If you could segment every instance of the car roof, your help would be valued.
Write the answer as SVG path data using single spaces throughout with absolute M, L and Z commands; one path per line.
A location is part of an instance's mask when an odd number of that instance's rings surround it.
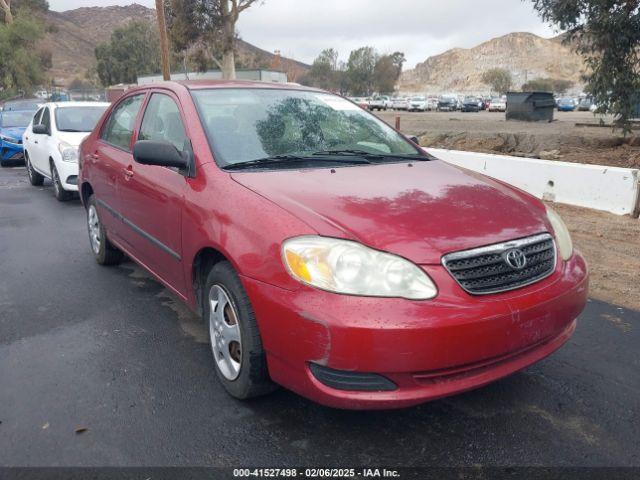
M 45 105 L 52 106 L 56 108 L 81 107 L 107 107 L 111 104 L 107 102 L 77 101 L 72 101 L 68 102 L 50 102 Z
M 127 90 L 126 94 L 138 91 L 144 91 L 156 88 L 167 88 L 171 89 L 184 88 L 191 90 L 220 89 L 262 89 L 285 90 L 310 91 L 326 93 L 331 93 L 324 90 L 292 83 L 275 83 L 255 81 L 233 80 L 191 80 L 187 81 L 174 81 L 160 82 L 141 85 Z

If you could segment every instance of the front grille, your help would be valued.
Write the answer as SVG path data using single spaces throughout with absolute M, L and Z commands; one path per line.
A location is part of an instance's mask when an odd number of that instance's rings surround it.
M 544 279 L 553 273 L 556 263 L 556 253 L 555 244 L 551 235 L 547 233 L 531 237 L 449 254 L 443 257 L 443 264 L 461 287 L 469 293 L 476 295 L 482 295 L 507 291 L 523 287 Z

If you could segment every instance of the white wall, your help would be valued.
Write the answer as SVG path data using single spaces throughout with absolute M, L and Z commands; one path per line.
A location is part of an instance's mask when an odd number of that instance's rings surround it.
M 428 152 L 445 161 L 504 181 L 528 192 L 541 199 L 615 213 L 619 215 L 632 215 L 637 208 L 640 191 L 640 170 L 596 165 L 590 165 L 488 154 L 427 148 Z

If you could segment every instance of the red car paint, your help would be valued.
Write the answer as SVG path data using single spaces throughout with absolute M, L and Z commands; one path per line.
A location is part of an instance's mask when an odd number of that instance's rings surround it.
M 189 89 L 260 88 L 310 89 L 248 82 L 210 82 L 186 84 L 168 83 L 129 90 L 121 100 L 140 93 L 146 95 L 132 138 L 137 138 L 146 102 L 153 91 L 167 93 L 177 101 L 194 153 L 197 174 L 191 179 L 166 168 L 137 164 L 129 152 L 112 147 L 98 138 L 111 109 L 81 147 L 80 182 L 83 202 L 92 191 L 96 198 L 164 245 L 162 249 L 99 205 L 99 212 L 110 239 L 195 310 L 199 309 L 193 279 L 196 260 L 203 249 L 214 249 L 230 261 L 239 274 L 255 311 L 272 380 L 322 404 L 343 408 L 401 408 L 481 386 L 535 363 L 563 345 L 570 336 L 588 297 L 588 267 L 577 251 L 566 263 L 558 256 L 554 274 L 532 285 L 499 294 L 476 297 L 465 292 L 441 264 L 444 254 L 551 231 L 542 202 L 510 186 L 440 161 L 359 166 L 350 168 L 247 172 L 225 172 L 215 162 Z M 400 255 L 423 267 L 438 287 L 438 297 L 426 301 L 348 296 L 325 292 L 299 283 L 286 271 L 281 258 L 281 242 L 294 236 L 319 235 L 356 240 L 373 248 Z M 396 391 L 366 392 L 336 390 L 321 384 L 310 372 L 309 361 L 340 370 L 380 373 L 399 386 Z

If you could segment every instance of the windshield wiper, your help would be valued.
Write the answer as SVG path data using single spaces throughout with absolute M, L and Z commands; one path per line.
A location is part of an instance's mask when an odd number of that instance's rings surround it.
M 413 160 L 424 161 L 433 159 L 425 155 L 415 154 L 406 154 L 380 153 L 374 153 L 356 149 L 347 149 L 343 150 L 332 150 L 320 151 L 313 154 L 319 156 L 332 156 L 355 157 L 359 157 L 367 159 L 385 159 L 389 158 L 394 159 Z
M 239 170 L 258 166 L 279 165 L 293 163 L 305 163 L 324 162 L 329 163 L 360 164 L 369 164 L 373 163 L 366 158 L 351 157 L 347 158 L 341 158 L 338 156 L 330 154 L 322 155 L 318 155 L 314 154 L 313 156 L 295 155 L 277 155 L 269 157 L 238 163 L 226 165 L 223 168 L 227 170 Z
M 88 132 L 84 130 L 70 129 L 61 129 L 58 131 L 62 132 L 77 133 L 83 132 L 81 133 L 85 133 Z

